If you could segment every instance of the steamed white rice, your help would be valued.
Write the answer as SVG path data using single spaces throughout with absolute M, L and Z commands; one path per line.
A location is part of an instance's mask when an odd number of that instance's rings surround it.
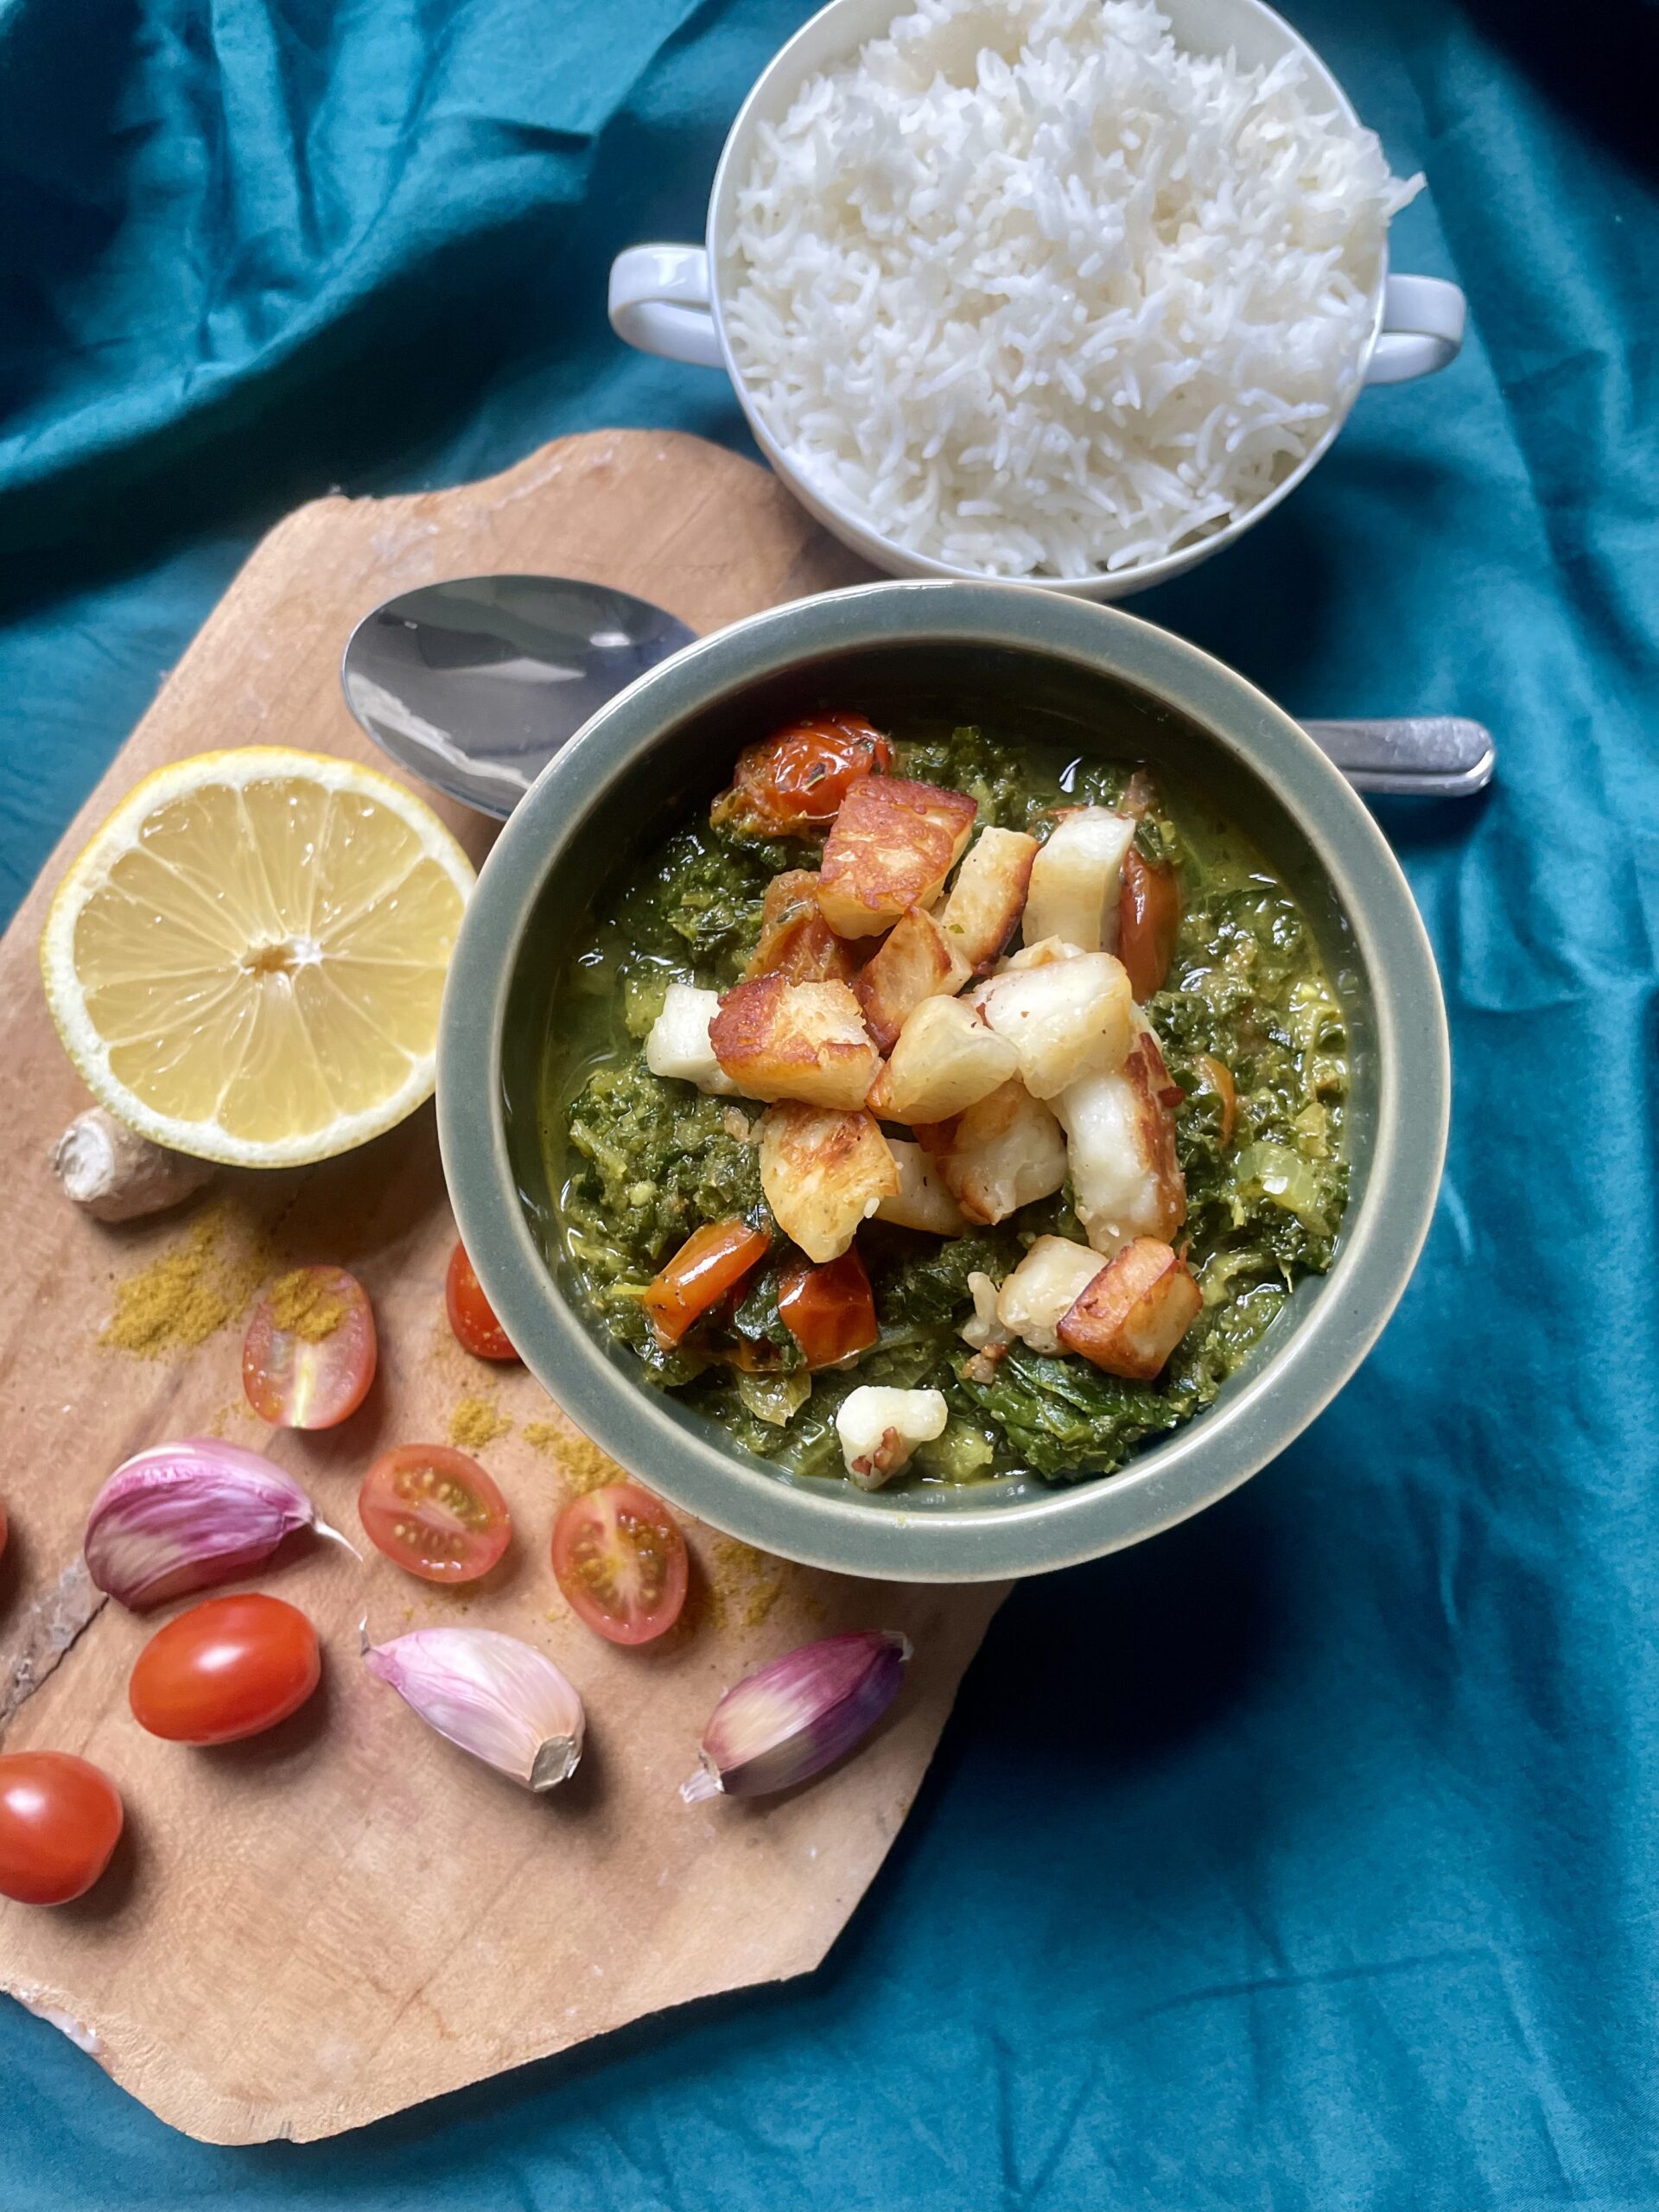
M 765 126 L 737 201 L 728 331 L 748 391 L 770 434 L 810 485 L 900 546 L 988 575 L 1078 576 L 1151 563 L 1249 510 L 1314 446 L 1351 394 L 1369 327 L 1379 251 L 1390 219 L 1422 183 L 1393 179 L 1375 135 L 1311 110 L 1298 60 L 1256 72 L 1179 50 L 1152 0 L 924 0 L 851 66 L 810 81 L 779 127 Z

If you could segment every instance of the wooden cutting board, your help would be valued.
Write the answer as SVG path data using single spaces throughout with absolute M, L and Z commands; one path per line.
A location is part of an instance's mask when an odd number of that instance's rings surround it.
M 617 431 L 558 442 L 486 484 L 381 501 L 321 500 L 289 518 L 261 543 L 82 813 L 0 946 L 0 1124 L 9 1134 L 8 1267 L 0 1273 L 0 1487 L 13 1532 L 0 1572 L 0 1723 L 5 1746 L 70 1749 L 105 1767 L 124 1793 L 129 1827 L 107 1877 L 86 1899 L 51 1912 L 0 1903 L 0 1986 L 72 2035 L 110 2074 L 176 2128 L 218 2143 L 326 2136 L 702 1995 L 803 1973 L 823 1958 L 880 1865 L 912 1800 L 966 1665 L 1001 1593 L 867 1584 L 786 1566 L 694 1528 L 694 1599 L 664 1646 L 631 1654 L 601 1644 L 564 1610 L 546 1560 L 557 1507 L 607 1470 L 524 1370 L 483 1367 L 458 1350 L 442 1317 L 442 1276 L 453 1235 L 429 1108 L 359 1154 L 306 1171 L 227 1176 L 177 1214 L 119 1230 L 86 1221 L 59 1194 L 45 1164 L 51 1140 L 86 1102 L 47 1018 L 35 962 L 43 906 L 67 861 L 116 799 L 159 762 L 242 741 L 282 742 L 378 761 L 341 703 L 338 658 L 353 624 L 385 595 L 442 577 L 493 570 L 543 570 L 591 578 L 653 598 L 699 630 L 866 574 L 753 464 L 685 435 Z M 78 1560 L 86 1504 L 118 1462 L 157 1440 L 212 1433 L 267 1450 L 304 1482 L 327 1518 L 356 1534 L 355 1482 L 380 1447 L 496 1429 L 480 1452 L 511 1499 L 518 1533 L 503 1566 L 473 1594 L 432 1590 L 368 1550 L 363 1563 L 302 1536 L 257 1580 L 309 1612 L 327 1647 L 323 1690 L 268 1736 L 209 1752 L 157 1742 L 132 1721 L 124 1694 L 131 1662 L 153 1626 L 98 1597 Z M 683 1806 L 677 1794 L 716 1696 L 750 1667 L 810 1637 L 849 1626 L 903 1628 L 918 1654 L 892 1721 L 843 1771 L 772 1804 Z M 590 1750 L 573 1783 L 536 1800 L 439 1740 L 359 1664 L 358 1621 L 379 1638 L 454 1618 L 513 1630 L 556 1656 L 588 1700 Z M 381 1374 L 363 1410 L 332 1433 L 269 1433 L 239 1390 L 240 1325 L 260 1284 L 283 1266 L 338 1260 L 364 1279 L 379 1317 Z M 445 810 L 478 858 L 488 825 Z M 173 1335 L 145 1348 L 143 1328 L 160 1311 Z

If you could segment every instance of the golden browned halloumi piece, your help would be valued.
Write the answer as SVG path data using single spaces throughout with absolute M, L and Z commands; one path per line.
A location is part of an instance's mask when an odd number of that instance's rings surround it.
M 861 1107 L 880 1062 L 853 990 L 842 982 L 796 983 L 775 974 L 738 984 L 725 995 L 709 1027 L 709 1041 L 723 1071 L 744 1095 L 765 1100 L 784 1099 L 850 1110 Z
M 709 1039 L 709 1030 L 719 1008 L 719 994 L 676 982 L 668 987 L 663 1006 L 645 1041 L 645 1065 L 655 1075 L 687 1080 L 708 1095 L 737 1096 L 738 1087 L 720 1065 Z
M 1122 862 L 1136 830 L 1134 818 L 1091 804 L 1069 810 L 1058 823 L 1035 858 L 1031 873 L 1023 927 L 1028 941 L 1057 935 L 1086 951 L 1116 951 Z
M 1033 1099 L 1021 1084 L 1013 1079 L 946 1122 L 917 1128 L 916 1133 L 969 1219 L 988 1225 L 1005 1218 L 1020 1206 L 1052 1194 L 1061 1187 L 1066 1174 L 1066 1147 L 1059 1123 L 1046 1103 Z
M 909 1014 L 927 997 L 954 995 L 969 977 L 970 964 L 950 948 L 938 922 L 923 909 L 914 906 L 907 911 L 859 973 L 854 987 L 872 1035 L 881 1052 L 890 1052 Z
M 1129 1380 L 1150 1381 L 1157 1377 L 1203 1306 L 1203 1294 L 1183 1259 L 1167 1243 L 1144 1236 L 1126 1245 L 1093 1279 L 1058 1325 L 1059 1342 L 1108 1372 Z
M 817 1264 L 824 1264 L 849 1250 L 859 1225 L 899 1190 L 899 1174 L 887 1141 L 873 1116 L 868 1113 L 830 1110 L 786 1102 L 771 1105 L 763 1117 L 759 1166 L 763 1192 L 778 1225 Z
M 826 840 L 819 874 L 817 902 L 830 927 L 842 938 L 855 939 L 881 933 L 896 923 L 910 906 L 931 906 L 966 844 L 976 811 L 976 802 L 959 792 L 918 781 L 872 775 L 855 784 L 842 804 Z
M 1029 878 L 1039 846 L 1036 839 L 1025 833 L 992 826 L 983 829 L 967 852 L 939 918 L 946 940 L 976 972 L 986 972 L 1001 955 L 1019 925 L 1027 899 Z
M 770 880 L 764 898 L 760 936 L 743 976 L 746 981 L 776 973 L 792 982 L 851 981 L 857 971 L 857 961 L 850 948 L 830 930 L 817 902 L 817 872 L 808 870 L 785 870 Z
M 889 1059 L 880 1069 L 868 1094 L 870 1109 L 883 1119 L 912 1124 L 944 1121 L 982 1099 L 1016 1073 L 1018 1060 L 1013 1047 L 989 1030 L 969 1005 L 957 998 L 936 997 L 924 1000 L 907 1018 Z
M 1058 1236 L 1039 1236 L 1001 1287 L 995 1308 L 1000 1326 L 1039 1353 L 1052 1355 L 1062 1351 L 1057 1326 L 1105 1264 L 1092 1249 Z
M 1182 1096 L 1169 1077 L 1154 1034 L 1143 1025 L 1121 1071 L 1085 1077 L 1056 1097 L 1055 1107 L 1067 1134 L 1077 1209 L 1091 1247 L 1109 1256 L 1136 1236 L 1170 1239 L 1186 1219 L 1186 1192 L 1176 1147 L 1173 1106 Z
M 1003 957 L 995 963 L 993 973 L 997 976 L 1010 972 L 1019 972 L 1080 957 L 1083 950 L 1058 937 L 1050 937 L 1035 941 Z M 972 995 L 977 999 L 984 987 L 982 983 Z
M 896 1194 L 882 1199 L 876 1211 L 880 1218 L 904 1227 L 945 1236 L 966 1232 L 969 1224 L 921 1146 L 910 1141 L 889 1138 L 888 1141 L 899 1180 Z
M 1010 969 L 976 987 L 971 999 L 988 1027 L 1012 1045 L 1018 1054 L 1020 1077 L 1034 1097 L 1051 1099 L 1088 1074 L 1109 1071 L 1123 1065 L 1135 1032 L 1133 995 L 1128 974 L 1113 955 L 1097 952 L 1017 969 Z

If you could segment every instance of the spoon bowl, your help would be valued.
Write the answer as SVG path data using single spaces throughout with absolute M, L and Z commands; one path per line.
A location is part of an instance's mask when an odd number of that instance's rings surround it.
M 422 587 L 388 601 L 357 625 L 345 648 L 340 677 L 347 704 L 365 730 L 397 764 L 471 808 L 505 820 L 564 743 L 620 690 L 695 639 L 692 629 L 659 607 L 626 592 L 577 580 L 532 574 L 461 578 Z
M 623 591 L 570 578 L 522 574 L 459 578 L 420 588 L 387 601 L 357 625 L 345 648 L 340 677 L 349 708 L 365 731 L 396 763 L 464 805 L 505 820 L 562 747 L 620 691 L 696 639 L 695 632 L 662 608 Z M 1401 719 L 1305 722 L 1304 730 L 1359 791 L 1446 797 L 1473 795 L 1491 779 L 1496 755 L 1484 726 L 1459 716 L 1422 715 Z

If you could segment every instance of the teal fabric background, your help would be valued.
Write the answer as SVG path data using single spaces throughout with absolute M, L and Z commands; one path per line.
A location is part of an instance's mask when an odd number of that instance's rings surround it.
M 1659 2206 L 1659 1273 L 1656 1273 L 1656 945 L 1659 931 L 1659 459 L 1656 441 L 1659 16 L 1649 0 L 1522 8 L 1500 0 L 1290 0 L 1395 160 L 1430 182 L 1397 227 L 1397 264 L 1457 276 L 1471 299 L 1467 349 L 1442 378 L 1369 395 L 1314 480 L 1234 554 L 1137 604 L 1308 714 L 1462 709 L 1497 733 L 1502 781 L 1482 803 L 1386 810 L 1443 966 L 1458 1074 L 1450 1166 L 1425 1262 L 1380 1348 L 1338 1403 L 1284 1459 L 1222 1507 L 1138 1551 L 1020 1590 L 995 1624 L 893 1857 L 825 1969 L 805 1982 L 690 2010 L 329 2145 L 209 2150 L 157 2124 L 48 2026 L 0 2004 L 0 2205 L 7 2212 L 269 2207 L 982 2212 L 1020 2206 L 1154 2212 L 1442 2212 Z M 694 236 L 724 126 L 760 66 L 808 10 L 785 0 L 0 0 L 0 899 L 10 908 L 261 530 L 306 496 L 463 480 L 582 427 L 670 423 L 743 443 L 721 380 L 628 355 L 602 317 L 608 259 L 635 239 Z

